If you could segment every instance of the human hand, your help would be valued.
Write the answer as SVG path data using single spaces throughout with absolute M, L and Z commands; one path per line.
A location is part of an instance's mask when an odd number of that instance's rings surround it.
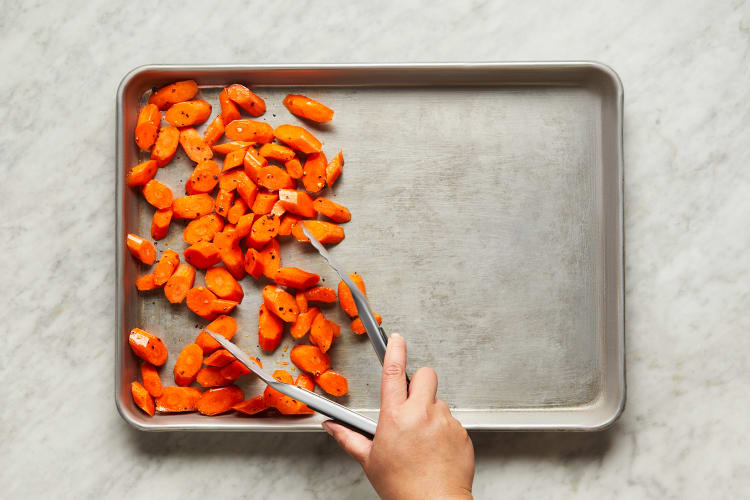
M 372 441 L 361 435 L 332 421 L 323 422 L 324 429 L 359 463 L 378 494 L 385 499 L 413 499 L 472 498 L 472 487 L 474 472 L 474 449 L 467 432 L 451 414 L 447 404 L 436 397 L 438 375 L 430 368 L 420 368 L 411 379 L 408 396 L 405 376 L 406 356 L 406 342 L 399 334 L 392 334 L 389 339 L 383 365 L 381 387 L 381 407 L 376 433 Z

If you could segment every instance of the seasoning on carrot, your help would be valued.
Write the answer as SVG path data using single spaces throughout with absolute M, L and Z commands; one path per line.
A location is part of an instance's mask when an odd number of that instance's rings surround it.
M 206 287 L 219 297 L 224 299 L 228 299 L 237 302 L 241 302 L 244 296 L 244 293 L 240 284 L 225 267 L 212 267 L 206 271 L 205 278 Z
M 151 416 L 153 416 L 155 412 L 154 400 L 147 390 L 141 383 L 135 381 L 131 383 L 131 393 L 134 401 L 137 406 L 146 413 Z
M 311 344 L 318 346 L 324 353 L 328 351 L 333 341 L 333 331 L 328 321 L 321 311 L 318 314 L 313 320 L 310 330 L 309 340 Z
M 197 403 L 203 393 L 199 389 L 192 387 L 167 386 L 163 388 L 162 394 L 155 402 L 157 411 L 166 413 L 189 412 L 195 411 L 197 407 Z
M 330 369 L 315 377 L 315 383 L 327 393 L 334 396 L 342 396 L 348 393 L 348 383 L 346 378 L 338 372 Z
M 262 289 L 262 296 L 266 307 L 284 321 L 290 323 L 295 321 L 299 313 L 299 309 L 293 296 L 278 286 L 268 285 Z
M 284 236 L 288 236 L 292 234 L 292 230 L 295 224 L 301 220 L 301 217 L 290 213 L 286 213 L 281 217 L 279 231 L 279 235 Z
M 280 224 L 279 217 L 272 214 L 267 214 L 259 217 L 252 225 L 250 233 L 247 242 L 249 247 L 260 249 L 278 234 Z
M 233 405 L 233 409 L 244 414 L 249 415 L 254 415 L 263 411 L 269 408 L 269 406 L 263 398 L 263 395 L 258 395 L 253 397 L 234 406 Z
M 158 167 L 163 167 L 170 163 L 176 152 L 179 145 L 179 129 L 171 125 L 160 128 L 157 138 L 151 153 L 151 159 L 157 162 Z
M 145 361 L 141 365 L 141 376 L 144 386 L 152 397 L 159 397 L 162 393 L 162 383 L 156 367 Z
M 129 334 L 129 344 L 135 355 L 155 366 L 161 366 L 166 362 L 168 354 L 167 349 L 161 339 L 144 330 L 137 328 L 133 328 Z
M 291 189 L 296 186 L 296 182 L 286 171 L 279 167 L 274 165 L 270 165 L 256 170 L 258 185 L 272 191 L 277 191 L 280 189 Z
M 158 209 L 163 209 L 171 207 L 173 199 L 172 192 L 170 188 L 162 183 L 154 179 L 152 179 L 142 187 L 142 193 L 147 202 Z
M 148 160 L 133 167 L 128 173 L 126 177 L 126 183 L 129 187 L 142 186 L 151 180 L 155 175 L 158 169 L 157 161 L 153 160 Z
M 136 281 L 136 286 L 137 290 L 142 291 L 146 291 L 155 290 L 161 287 L 157 285 L 154 282 L 153 272 L 145 275 L 139 277 Z
M 193 287 L 195 276 L 195 269 L 190 264 L 180 264 L 172 275 L 167 281 L 164 287 L 164 292 L 165 296 L 170 303 L 181 303 L 185 298 L 188 291 Z
M 273 278 L 278 285 L 285 286 L 301 290 L 305 290 L 317 284 L 320 280 L 320 276 L 316 274 L 308 272 L 296 267 L 285 267 L 283 268 L 279 268 Z
M 309 345 L 297 345 L 292 350 L 290 354 L 291 361 L 300 369 L 316 376 L 324 372 L 330 368 L 330 359 L 328 355 L 320 350 L 317 346 Z
M 283 145 L 272 143 L 267 143 L 260 148 L 259 153 L 263 157 L 280 161 L 285 162 L 289 161 L 295 158 L 295 152 L 291 149 Z
M 223 336 L 230 341 L 237 331 L 237 324 L 235 319 L 229 316 L 224 315 L 220 315 L 205 327 L 206 329 Z M 201 347 L 205 355 L 211 354 L 222 346 L 206 332 L 202 330 L 196 338 L 195 343 Z
M 254 117 L 258 117 L 264 114 L 266 110 L 266 106 L 265 101 L 246 87 L 240 84 L 233 84 L 225 89 L 228 97 L 248 113 Z
M 360 318 L 358 317 L 351 322 L 350 329 L 356 334 L 361 335 L 366 333 L 366 330 Z M 372 312 L 378 324 L 382 324 L 382 318 L 377 312 Z
M 209 103 L 203 100 L 197 99 L 178 103 L 171 106 L 166 112 L 164 116 L 165 121 L 179 128 L 192 126 L 200 124 L 206 121 L 210 116 L 212 107 Z
M 342 151 L 339 151 L 337 155 L 330 161 L 326 167 L 325 174 L 326 178 L 326 182 L 329 187 L 333 187 L 334 184 L 343 171 L 344 160 Z
M 343 280 L 338 283 L 338 296 L 341 307 L 350 317 L 354 317 L 358 316 L 357 308 L 352 296 L 351 292 L 345 282 Z M 349 274 L 349 276 L 362 293 L 366 295 L 366 288 L 363 280 L 361 276 L 357 274 Z
M 248 207 L 242 198 L 236 198 L 227 212 L 226 217 L 228 222 L 232 224 L 236 224 L 241 216 L 247 212 Z
M 213 153 L 210 147 L 205 142 L 202 136 L 193 128 L 188 127 L 180 130 L 179 142 L 185 152 L 190 159 L 197 163 L 204 161 L 209 160 L 213 157 Z
M 345 233 L 343 228 L 335 224 L 323 221 L 311 220 L 305 220 L 295 225 L 292 230 L 292 233 L 297 240 L 301 242 L 308 242 L 309 240 L 304 234 L 302 230 L 302 223 L 307 228 L 320 243 L 325 244 L 337 244 L 345 238 Z
M 309 154 L 304 164 L 302 181 L 305 188 L 308 192 L 317 193 L 325 187 L 325 172 L 327 160 L 323 152 Z
M 126 244 L 128 249 L 132 255 L 143 263 L 150 266 L 155 262 L 156 252 L 153 244 L 149 241 L 133 233 L 128 233 L 126 239 Z
M 227 90 L 223 89 L 220 93 L 219 98 L 221 110 L 221 115 L 225 126 L 233 121 L 241 118 L 240 112 L 237 106 L 228 96 Z
M 201 162 L 196 165 L 191 175 L 186 182 L 185 189 L 186 193 L 190 195 L 204 193 L 210 193 L 218 183 L 220 169 L 217 163 L 212 160 L 207 160 Z
M 265 304 L 261 304 L 259 309 L 258 330 L 258 343 L 261 349 L 268 351 L 272 351 L 276 349 L 281 342 L 283 330 L 283 324 L 281 320 L 271 312 Z
M 193 220 L 188 223 L 183 232 L 183 240 L 190 245 L 203 241 L 212 241 L 216 233 L 220 231 L 224 228 L 224 222 L 222 218 L 213 213 L 209 213 Z
M 161 114 L 157 106 L 153 104 L 148 104 L 140 111 L 135 130 L 135 141 L 139 148 L 144 151 L 150 149 L 156 141 L 161 121 Z
M 272 239 L 260 253 L 261 260 L 262 264 L 263 274 L 270 279 L 272 279 L 276 272 L 281 266 L 280 245 L 276 239 Z
M 330 108 L 317 101 L 303 95 L 289 94 L 283 100 L 284 105 L 293 115 L 316 122 L 327 122 L 333 120 L 334 111 Z
M 173 217 L 177 219 L 194 219 L 212 213 L 214 208 L 214 200 L 209 194 L 203 193 L 202 194 L 190 195 L 173 199 L 172 205 L 173 213 Z
M 289 175 L 294 179 L 301 179 L 303 174 L 302 166 L 298 158 L 294 158 L 294 159 L 287 161 L 284 165 Z
M 302 338 L 310 329 L 314 319 L 318 314 L 320 310 L 316 307 L 311 307 L 306 311 L 299 314 L 296 321 L 291 325 L 290 332 L 293 338 Z
M 202 394 L 196 405 L 198 412 L 205 415 L 211 416 L 220 414 L 231 410 L 233 406 L 244 400 L 244 393 L 239 387 L 232 385 L 228 386 L 210 389 Z
M 198 87 L 196 82 L 192 80 L 187 80 L 174 83 L 161 88 L 154 92 L 149 98 L 148 103 L 156 105 L 161 110 L 165 110 L 174 104 L 192 99 L 198 93 Z
M 249 179 L 243 170 L 231 170 L 233 171 L 223 172 L 219 175 L 219 188 L 226 191 L 232 191 L 236 190 L 239 185 L 244 182 L 248 182 Z
M 351 213 L 346 207 L 333 201 L 323 197 L 320 197 L 314 200 L 313 205 L 316 211 L 320 214 L 324 215 L 329 218 L 338 223 L 343 223 L 351 221 Z
M 336 301 L 337 296 L 336 291 L 328 287 L 322 286 L 312 288 L 308 289 L 303 292 L 306 299 L 311 302 L 316 302 L 331 303 Z
M 200 346 L 196 344 L 189 344 L 183 348 L 177 359 L 173 369 L 175 382 L 180 386 L 188 386 L 194 381 L 197 374 L 201 367 L 203 360 L 203 352 Z
M 177 252 L 168 249 L 163 252 L 159 261 L 153 271 L 153 281 L 158 286 L 163 286 L 172 275 L 180 263 L 179 255 Z
M 245 271 L 254 278 L 257 279 L 263 274 L 263 264 L 262 259 L 260 253 L 255 249 L 251 248 L 245 253 L 244 265 Z
M 273 135 L 280 141 L 292 148 L 307 154 L 314 153 L 319 153 L 322 149 L 322 143 L 309 132 L 301 127 L 288 124 L 278 126 L 273 132 Z
M 241 141 L 259 143 L 267 143 L 272 141 L 274 137 L 274 132 L 270 125 L 264 122 L 245 119 L 237 119 L 225 125 L 225 134 L 228 139 L 235 141 Z
M 312 198 L 306 193 L 304 191 L 288 189 L 280 189 L 278 195 L 280 204 L 289 212 L 304 217 L 314 217 L 316 214 Z
M 203 241 L 199 241 L 184 250 L 184 256 L 186 261 L 195 267 L 201 269 L 206 269 L 219 263 L 221 258 L 218 250 L 213 242 Z
M 159 209 L 155 211 L 152 219 L 151 230 L 152 239 L 159 240 L 167 236 L 173 213 L 171 206 L 164 209 Z
M 200 369 L 196 377 L 196 382 L 204 388 L 227 386 L 232 381 L 230 381 L 221 375 L 221 368 L 214 366 L 206 366 Z
M 210 148 L 223 136 L 224 132 L 224 123 L 221 115 L 217 115 L 214 119 L 208 126 L 204 134 L 204 141 Z
M 277 200 L 279 199 L 279 195 L 276 193 L 262 192 L 258 192 L 255 199 L 251 209 L 253 213 L 261 215 L 269 214 Z

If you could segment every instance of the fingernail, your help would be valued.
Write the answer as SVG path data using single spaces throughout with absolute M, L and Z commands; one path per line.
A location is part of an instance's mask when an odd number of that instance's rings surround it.
M 391 337 L 396 338 L 402 339 L 403 337 L 398 333 L 393 333 L 392 332 Z

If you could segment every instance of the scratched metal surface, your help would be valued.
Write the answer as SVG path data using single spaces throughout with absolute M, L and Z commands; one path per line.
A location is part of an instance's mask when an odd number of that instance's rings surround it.
M 483 429 L 528 428 L 596 428 L 619 410 L 616 378 L 624 366 L 610 366 L 621 358 L 616 345 L 622 336 L 621 317 L 613 317 L 613 305 L 621 304 L 621 278 L 617 269 L 622 248 L 611 241 L 621 231 L 609 190 L 620 181 L 605 134 L 614 134 L 609 113 L 616 99 L 594 74 L 558 72 L 558 79 L 539 71 L 535 80 L 492 82 L 486 71 L 475 77 L 483 83 L 477 87 L 465 72 L 434 86 L 429 74 L 418 74 L 408 81 L 391 78 L 342 75 L 342 86 L 329 74 L 324 79 L 305 71 L 274 76 L 256 88 L 269 107 L 262 119 L 273 125 L 300 122 L 280 104 L 287 92 L 298 90 L 331 106 L 336 112 L 333 124 L 312 127 L 330 157 L 342 148 L 345 156 L 344 173 L 333 189 L 322 193 L 349 207 L 354 217 L 345 227 L 347 238 L 330 252 L 343 268 L 364 275 L 371 307 L 383 315 L 385 332 L 399 331 L 408 340 L 410 372 L 422 365 L 435 367 L 440 381 L 439 396 L 448 402 L 468 427 Z M 137 295 L 132 281 L 144 272 L 126 254 L 121 262 L 122 331 L 138 325 L 162 337 L 169 348 L 169 361 L 162 371 L 164 381 L 172 383 L 171 369 L 180 349 L 194 338 L 203 322 L 183 305 L 171 306 L 161 292 Z M 148 420 L 133 410 L 126 389 L 138 370 L 123 335 L 118 337 L 117 399 L 122 413 L 134 424 L 151 429 L 304 430 L 316 427 L 319 416 L 298 418 L 180 415 L 164 415 Z M 365 336 L 351 334 L 345 314 L 335 306 L 323 308 L 326 314 L 344 328 L 331 353 L 333 366 L 349 378 L 350 395 L 337 401 L 373 416 L 378 407 L 379 363 Z M 257 311 L 263 284 L 247 277 L 242 282 L 246 297 L 234 314 L 240 326 L 236 342 L 250 354 L 259 356 L 267 369 L 292 368 L 287 354 L 296 342 L 287 334 L 279 350 L 267 356 L 257 346 Z M 153 208 L 126 187 L 121 190 L 122 231 L 148 235 Z M 316 252 L 289 239 L 282 240 L 282 263 L 318 273 L 333 287 L 338 281 Z M 180 151 L 169 166 L 160 170 L 157 177 L 180 195 L 194 164 Z M 238 70 L 207 74 L 199 96 L 218 108 L 218 84 L 251 81 Z M 143 161 L 132 143 L 132 121 L 139 102 L 130 102 L 119 141 L 122 161 Z M 167 238 L 157 243 L 157 250 L 186 248 L 181 236 L 185 223 L 174 221 Z M 239 383 L 249 396 L 262 392 L 262 383 L 247 377 Z M 203 284 L 203 272 L 199 270 L 196 285 Z M 150 78 L 170 79 L 158 72 Z

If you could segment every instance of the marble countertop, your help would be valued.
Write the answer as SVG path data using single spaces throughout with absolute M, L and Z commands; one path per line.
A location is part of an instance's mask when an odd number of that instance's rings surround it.
M 114 93 L 123 74 L 144 63 L 265 63 L 553 60 L 588 59 L 608 63 L 620 74 L 625 87 L 626 295 L 628 402 L 624 415 L 611 430 L 589 434 L 473 434 L 477 457 L 476 498 L 737 498 L 750 491 L 750 439 L 748 435 L 750 334 L 750 146 L 750 5 L 743 0 L 680 2 L 577 2 L 575 9 L 558 2 L 456 2 L 452 7 L 428 2 L 315 3 L 282 1 L 206 9 L 207 2 L 182 2 L 180 10 L 151 2 L 108 3 L 35 1 L 3 3 L 0 21 L 2 113 L 0 144 L 2 218 L 0 320 L 6 327 L 0 369 L 5 386 L 0 407 L 0 481 L 4 498 L 351 498 L 375 496 L 361 470 L 324 434 L 265 434 L 142 433 L 128 426 L 114 410 L 112 385 L 113 348 Z

